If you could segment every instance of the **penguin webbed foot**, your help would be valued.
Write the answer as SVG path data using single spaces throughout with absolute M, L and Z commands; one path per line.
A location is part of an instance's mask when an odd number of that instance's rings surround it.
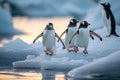
M 67 49 L 68 52 L 73 52 L 77 53 L 78 52 L 78 48 L 73 47 L 73 49 Z
M 44 51 L 46 55 L 48 55 L 48 51 L 46 50 Z
M 87 53 L 89 52 L 84 50 L 83 53 L 85 54 L 89 54 Z
M 88 54 L 88 51 L 86 47 L 83 51 L 84 54 Z
M 53 51 L 46 50 L 44 51 L 46 55 L 49 55 L 51 56 L 55 53 Z
M 115 34 L 116 37 L 120 37 L 118 34 Z
M 77 53 L 79 50 L 77 46 L 74 46 L 73 48 L 75 53 Z
M 117 37 L 120 37 L 118 34 L 110 34 L 105 37 L 111 37 L 113 35 Z

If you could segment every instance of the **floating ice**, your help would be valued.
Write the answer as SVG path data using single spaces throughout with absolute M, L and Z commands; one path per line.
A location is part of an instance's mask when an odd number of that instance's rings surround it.
M 90 40 L 90 42 L 88 48 L 89 53 L 86 55 L 82 53 L 83 49 L 81 48 L 79 48 L 79 52 L 78 53 L 70 52 L 70 53 L 65 50 L 60 49 L 62 45 L 61 45 L 57 43 L 57 50 L 53 56 L 45 55 L 43 51 L 42 53 L 42 50 L 38 50 L 43 54 L 41 54 L 38 56 L 34 58 L 24 60 L 20 61 L 13 62 L 13 67 L 16 68 L 36 68 L 45 69 L 62 70 L 68 70 L 73 69 L 73 68 L 82 66 L 94 61 L 95 61 L 100 58 L 107 56 L 110 54 L 115 52 L 119 50 L 120 48 L 117 46 L 120 46 L 119 39 L 120 41 L 120 38 L 112 36 L 109 38 L 103 38 L 103 41 L 102 42 L 97 39 L 93 40 Z M 95 31 L 99 34 L 104 35 L 104 29 L 102 29 Z M 118 27 L 118 31 L 120 32 L 119 30 L 120 30 Z
M 80 67 L 76 68 L 72 70 L 68 73 L 68 76 L 75 78 L 80 78 L 78 79 L 83 78 L 87 77 L 86 78 L 88 77 L 86 76 L 92 76 L 90 77 L 97 75 L 101 75 L 108 74 L 112 72 L 115 72 L 120 71 L 120 63 L 119 65 L 120 61 L 120 57 L 119 59 L 120 53 L 120 51 L 113 53 L 110 55 L 106 57 L 102 58 L 90 63 Z
M 0 58 L 8 59 L 12 60 L 13 58 L 13 61 L 25 59 L 27 55 L 36 55 L 36 56 L 40 54 L 41 52 L 40 53 L 41 47 L 42 46 L 35 46 L 37 43 L 33 45 L 28 44 L 21 40 L 22 39 L 17 38 L 16 40 L 12 41 L 7 44 L 6 44 L 2 47 L 0 49 L 0 56 L 1 54 Z
M 71 53 L 63 53 L 61 54 L 55 54 L 54 56 L 50 56 L 44 55 L 43 54 L 35 58 L 31 59 L 25 59 L 27 60 L 13 62 L 13 67 L 16 68 L 38 68 L 45 69 L 60 70 L 69 70 L 79 66 L 81 66 L 88 63 L 88 61 L 83 59 L 78 59 L 84 54 L 77 53 L 79 54 Z

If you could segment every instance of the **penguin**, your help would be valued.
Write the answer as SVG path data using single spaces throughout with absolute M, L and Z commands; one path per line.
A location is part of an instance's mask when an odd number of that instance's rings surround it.
M 68 52 L 74 51 L 77 52 L 78 51 L 75 47 L 76 38 L 72 39 L 71 43 L 69 45 L 69 42 L 71 38 L 73 35 L 74 34 L 75 34 L 78 29 L 77 24 L 79 21 L 78 20 L 73 18 L 74 19 L 71 19 L 66 30 L 60 35 L 60 39 L 63 35 L 64 34 L 66 33 L 65 40 L 65 46 Z M 74 49 L 69 49 L 72 48 Z
M 55 31 L 53 27 L 53 24 L 52 23 L 48 23 L 48 24 L 45 28 L 43 32 L 34 39 L 33 43 L 35 43 L 35 42 L 39 37 L 43 36 L 42 41 L 43 46 L 46 48 L 44 52 L 46 53 L 44 54 L 48 55 L 50 52 L 50 55 L 53 55 L 54 54 L 53 49 L 54 49 L 56 44 L 56 40 L 55 37 L 57 37 L 61 42 L 63 46 L 63 49 L 65 49 L 65 46 L 63 42 L 60 38 Z
M 87 49 L 89 42 L 89 38 L 90 36 L 93 40 L 94 39 L 93 35 L 97 37 L 102 41 L 102 37 L 100 36 L 96 33 L 88 29 L 90 28 L 88 26 L 91 24 L 86 21 L 82 21 L 82 23 L 81 21 L 78 29 L 76 33 L 74 34 L 69 42 L 70 44 L 71 42 L 71 41 L 75 35 L 77 37 L 76 44 L 76 49 L 78 49 L 78 47 L 83 47 L 84 48 L 83 52 L 84 54 L 88 54 L 88 50 Z
M 10 5 L 8 1 L 9 0 L 1 0 L 0 3 L 1 7 L 5 9 L 10 10 Z
M 110 37 L 112 35 L 116 35 L 114 36 L 120 37 L 116 32 L 116 22 L 113 14 L 110 8 L 111 7 L 110 3 L 106 2 L 104 3 L 99 3 L 102 5 L 103 9 L 102 10 L 102 14 L 104 22 L 105 25 L 108 32 L 109 33 L 107 37 Z

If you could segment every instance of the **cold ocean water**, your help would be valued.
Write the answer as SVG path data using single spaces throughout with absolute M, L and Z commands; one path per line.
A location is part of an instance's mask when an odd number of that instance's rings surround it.
M 62 71 L 64 72 L 59 71 L 49 70 L 42 70 L 42 71 L 39 69 L 14 69 L 12 63 L 10 63 L 18 60 L 19 60 L 19 56 L 17 59 L 12 57 L 11 59 L 9 58 L 4 57 L 0 58 L 0 80 L 64 80 L 64 73 L 67 73 L 67 71 Z M 7 38 L 10 36 L 6 36 L 6 38 L 2 39 L 0 45 L 1 47 L 5 46 L 3 45 L 10 42 L 10 41 L 14 41 L 15 39 L 19 37 L 21 39 L 25 42 L 29 44 L 31 44 L 35 37 L 41 33 L 45 27 L 49 22 L 58 23 L 53 25 L 56 26 L 58 26 L 57 30 L 56 30 L 59 35 L 61 34 L 61 33 L 64 29 L 65 28 L 60 28 L 61 25 L 57 22 L 61 22 L 63 23 L 62 25 L 66 27 L 70 18 L 66 17 L 67 18 L 61 18 L 45 19 L 30 19 L 25 17 L 19 18 L 21 17 L 15 17 L 13 20 L 15 28 L 23 32 L 24 34 L 17 35 L 19 34 L 17 34 L 11 37 L 12 38 Z M 57 28 L 55 27 L 54 27 L 55 29 Z M 40 40 L 41 42 L 41 39 Z
M 111 0 L 90 0 L 92 1 L 86 0 L 62 0 L 60 1 L 52 0 L 52 2 L 49 0 L 28 0 L 30 1 L 24 0 L 9 0 L 12 2 L 17 4 L 23 12 L 26 15 L 30 17 L 33 16 L 37 16 L 35 17 L 42 16 L 39 18 L 15 17 L 13 19 L 14 27 L 17 29 L 14 29 L 11 23 L 12 19 L 7 17 L 11 16 L 6 13 L 2 10 L 0 11 L 3 11 L 1 14 L 1 18 L 4 16 L 4 19 L 1 19 L 2 26 L 0 26 L 0 76 L 0 80 L 120 80 L 120 72 L 119 65 L 120 61 L 119 56 L 117 57 L 112 56 L 111 60 L 110 60 L 110 65 L 106 65 L 109 64 L 104 62 L 109 62 L 108 58 L 107 61 L 101 60 L 104 61 L 99 63 L 99 60 L 95 65 L 90 65 L 88 64 L 103 58 L 101 57 L 106 57 L 112 54 L 116 54 L 117 52 L 117 56 L 120 52 L 120 38 L 112 36 L 113 37 L 108 38 L 104 37 L 107 35 L 106 30 L 107 29 L 103 29 L 103 23 L 101 15 L 101 10 L 100 6 L 98 2 L 101 2 L 108 1 L 112 4 L 111 8 L 115 17 L 117 24 L 120 24 L 119 10 L 118 10 L 120 6 L 118 0 L 117 1 Z M 36 68 L 41 66 L 36 66 L 34 65 L 34 61 L 39 62 L 40 60 L 49 58 L 48 56 L 42 55 L 38 56 L 41 52 L 41 46 L 40 44 L 40 49 L 34 45 L 32 43 L 36 36 L 40 34 L 48 23 L 51 22 L 54 24 L 55 31 L 56 31 L 58 35 L 62 35 L 60 34 L 65 30 L 68 25 L 69 21 L 72 17 L 64 17 L 67 16 L 73 16 L 80 19 L 85 20 L 86 20 L 91 24 L 90 28 L 91 30 L 95 30 L 101 37 L 102 35 L 103 41 L 101 42 L 95 38 L 96 39 L 92 41 L 90 38 L 89 48 L 88 46 L 89 54 L 87 55 L 82 54 L 82 48 L 77 54 L 71 53 L 69 54 L 64 51 L 62 52 L 62 46 L 61 45 L 57 45 L 57 50 L 58 55 L 54 55 L 56 56 L 51 59 L 48 59 L 48 61 L 43 61 L 42 66 L 44 68 L 58 69 L 60 68 L 69 69 L 74 67 L 75 69 L 69 71 L 61 70 L 50 70 L 30 69 L 31 68 L 23 69 L 14 69 L 12 63 L 16 61 L 15 66 L 22 67 L 20 66 L 26 67 L 24 66 L 31 67 L 33 64 Z M 19 31 L 23 32 L 25 34 L 15 34 L 3 35 L 6 31 L 6 34 L 11 33 L 19 33 Z M 117 32 L 120 36 L 120 25 L 117 25 Z M 35 56 L 28 56 L 27 58 L 27 55 L 34 55 L 39 57 L 29 60 L 29 58 L 33 58 Z M 93 69 L 93 74 L 91 74 L 87 75 L 89 69 L 91 72 Z M 103 63 L 107 64 L 105 65 L 107 66 L 96 66 L 99 65 Z M 49 17 L 47 16 L 52 17 L 54 18 L 40 18 L 43 17 Z M 53 17 L 56 16 L 64 16 L 63 18 L 61 17 Z M 77 70 L 75 66 L 79 66 Z M 80 76 L 84 73 L 84 77 Z M 33 4 L 36 6 L 31 6 L 31 4 Z M 3 24 L 5 23 L 4 22 L 8 21 L 8 23 Z M 41 41 L 41 37 L 40 39 L 37 41 Z M 56 63 L 60 63 L 57 66 Z M 76 73 L 82 73 L 79 75 Z M 89 67 L 89 66 L 94 66 L 90 68 Z M 84 65 L 83 67 L 79 65 Z M 61 38 L 64 40 L 64 37 Z M 67 66 L 62 66 L 62 65 L 66 65 Z M 59 54 L 59 53 L 62 53 L 64 54 Z M 100 69 L 101 73 L 99 73 Z M 96 74 L 94 74 L 95 70 Z M 6 14 L 9 16 L 4 15 Z M 44 6 L 47 5 L 49 6 Z M 58 61 L 61 60 L 63 61 Z M 113 62 L 116 61 L 118 62 Z
M 12 63 L 13 62 L 17 60 L 15 59 L 19 60 L 19 59 L 15 57 L 11 59 L 9 58 L 9 59 L 2 57 L 4 58 L 0 58 L 0 80 L 119 80 L 120 78 L 120 72 L 119 70 L 114 72 L 99 74 L 91 76 L 87 76 L 84 78 L 80 78 L 72 77 L 67 75 L 69 71 L 61 70 L 49 70 L 31 69 L 14 69 Z M 25 17 L 15 17 L 13 20 L 15 28 L 23 32 L 25 34 L 22 34 L 18 35 L 18 34 L 13 36 L 13 37 L 7 39 L 7 38 L 2 39 L 0 45 L 1 47 L 6 46 L 3 44 L 9 43 L 11 41 L 15 42 L 16 39 L 19 38 L 25 42 L 26 43 L 31 44 L 35 37 L 41 33 L 45 27 L 47 23 L 52 22 L 54 23 L 54 27 L 56 31 L 58 34 L 59 35 L 65 30 L 68 24 L 71 17 L 57 18 L 47 18 L 39 19 L 34 18 L 30 19 Z M 119 42 L 120 39 L 115 37 L 108 38 L 104 38 L 103 36 L 104 40 L 103 43 L 97 40 L 93 41 L 90 42 L 90 45 L 89 50 L 90 54 L 86 55 L 82 55 L 80 58 L 84 60 L 88 60 L 88 62 L 91 62 L 98 59 L 99 58 L 109 55 L 109 53 L 113 53 L 120 50 L 119 49 L 120 44 L 118 43 L 112 46 L 114 46 L 114 48 L 109 47 L 111 46 L 104 46 L 106 45 L 112 45 L 112 43 L 110 43 L 110 41 L 114 41 Z M 20 60 L 25 60 L 25 58 L 20 58 Z M 15 55 L 10 55 L 9 57 L 14 56 Z M 99 30 L 96 32 L 100 33 Z M 103 52 L 104 51 L 105 51 L 104 55 Z M 75 55 L 79 55 L 79 52 L 78 54 Z M 81 49 L 80 52 L 82 52 Z M 96 50 L 95 48 L 96 45 Z M 105 33 L 101 33 L 103 34 Z M 9 45 L 11 45 L 10 43 Z M 101 46 L 102 44 L 103 46 Z M 102 49 L 103 51 L 101 51 Z M 98 52 L 99 50 L 99 54 Z M 33 65 L 32 63 L 31 65 Z M 41 39 L 40 40 L 41 42 Z M 93 45 L 95 46 L 92 46 Z M 14 52 L 15 54 L 15 51 Z M 88 57 L 85 57 L 86 56 Z

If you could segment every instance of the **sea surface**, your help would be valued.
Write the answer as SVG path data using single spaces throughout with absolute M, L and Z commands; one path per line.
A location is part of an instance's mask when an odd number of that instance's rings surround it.
M 29 44 L 31 44 L 35 38 L 37 36 L 41 33 L 49 22 L 52 22 L 54 26 L 55 30 L 58 35 L 62 35 L 60 34 L 66 29 L 70 19 L 71 19 L 70 17 L 58 18 L 35 18 L 19 17 L 14 17 L 13 20 L 14 28 L 18 30 L 23 32 L 23 34 L 16 34 L 12 36 L 3 36 L 3 40 L 2 38 L 0 42 L 0 47 L 1 47 L 5 46 L 3 45 L 18 38 L 22 39 L 25 42 Z M 46 70 L 42 70 L 42 71 L 39 69 L 14 69 L 12 65 L 12 63 L 9 63 L 13 60 L 9 60 L 2 58 L 0 60 L 0 80 L 65 80 L 64 74 L 68 73 L 66 71 L 60 72 L 61 71 Z
M 0 61 L 0 80 L 120 80 L 120 74 L 119 76 L 120 71 L 113 73 L 101 75 L 97 75 L 92 77 L 87 77 L 90 79 L 81 79 L 71 78 L 67 76 L 66 75 L 68 71 L 60 71 L 48 70 L 32 69 L 14 69 L 12 65 L 11 60 L 6 60 L 8 59 L 1 58 Z M 29 44 L 32 44 L 33 41 L 36 37 L 37 36 L 41 33 L 49 22 L 52 22 L 54 26 L 55 30 L 58 35 L 62 35 L 61 34 L 65 29 L 66 31 L 66 29 L 71 18 L 72 17 L 63 17 L 47 18 L 35 18 L 19 17 L 15 17 L 13 18 L 14 28 L 16 29 L 23 32 L 25 34 L 16 34 L 12 36 L 7 36 L 3 38 L 0 42 L 0 47 L 1 47 L 5 46 L 3 45 L 18 38 L 22 39 L 25 42 Z M 63 37 L 64 39 L 64 36 Z

